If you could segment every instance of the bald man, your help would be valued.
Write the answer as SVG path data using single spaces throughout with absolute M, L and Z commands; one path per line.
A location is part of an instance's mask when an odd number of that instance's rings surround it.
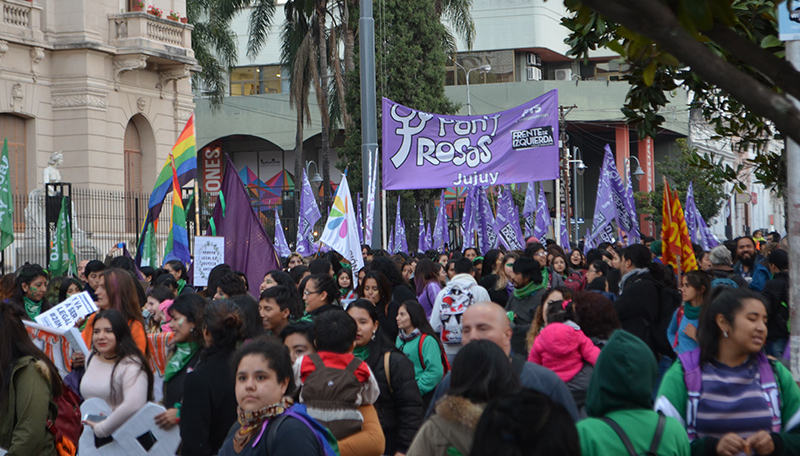
M 572 396 L 564 382 L 553 372 L 546 368 L 527 361 L 523 355 L 512 353 L 511 346 L 512 331 L 508 317 L 503 308 L 497 304 L 489 302 L 482 302 L 471 305 L 464 313 L 462 317 L 462 342 L 464 346 L 474 340 L 488 340 L 493 342 L 505 352 L 519 377 L 522 386 L 542 393 L 548 396 L 565 407 L 576 422 L 580 417 Z M 447 373 L 436 389 L 427 413 L 426 418 L 434 412 L 436 402 L 449 391 L 451 374 Z

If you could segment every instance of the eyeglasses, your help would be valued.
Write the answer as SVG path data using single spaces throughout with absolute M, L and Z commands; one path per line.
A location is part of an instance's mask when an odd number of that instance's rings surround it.
M 306 296 L 312 295 L 314 294 L 318 294 L 322 292 L 318 291 L 312 291 L 304 290 L 303 295 Z
M 541 251 L 533 255 L 535 256 L 542 257 L 547 256 L 547 253 L 545 251 Z

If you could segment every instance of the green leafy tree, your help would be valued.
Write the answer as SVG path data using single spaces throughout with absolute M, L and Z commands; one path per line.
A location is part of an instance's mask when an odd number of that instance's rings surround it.
M 679 0 L 668 2 L 657 0 L 564 0 L 565 5 L 574 15 L 561 21 L 571 32 L 567 42 L 571 47 L 570 54 L 587 60 L 589 51 L 601 47 L 615 51 L 632 67 L 627 79 L 631 86 L 623 112 L 629 124 L 636 127 L 640 137 L 653 136 L 665 119 L 658 112 L 667 102 L 666 94 L 681 86 L 693 92 L 692 107 L 698 109 L 719 137 L 736 138 L 735 147 L 742 152 L 753 150 L 759 156 L 748 163 L 761 183 L 781 191 L 785 179 L 781 180 L 773 157 L 764 152 L 766 141 L 787 136 L 800 141 L 800 111 L 790 102 L 789 95 L 800 99 L 800 73 L 786 60 L 783 43 L 777 39 L 777 8 L 787 8 L 786 1 L 758 0 Z M 706 154 L 694 162 L 705 171 L 733 182 L 741 189 L 737 176 L 715 167 L 716 160 Z
M 685 206 L 686 194 L 690 183 L 692 183 L 697 207 L 703 217 L 707 222 L 718 215 L 728 195 L 725 190 L 725 180 L 719 176 L 699 174 L 694 164 L 694 159 L 697 155 L 697 150 L 689 146 L 686 140 L 681 138 L 675 141 L 679 151 L 676 158 L 667 157 L 662 161 L 656 163 L 656 169 L 669 180 L 671 190 L 677 190 L 682 206 Z M 662 217 L 663 183 L 658 183 L 653 192 L 635 192 L 638 213 L 647 215 L 647 219 L 660 226 Z
M 235 36 L 230 27 L 230 23 L 233 13 L 227 11 L 233 7 L 228 0 L 188 0 L 186 5 L 188 22 L 193 25 L 192 38 L 192 48 L 199 65 L 203 71 L 192 74 L 193 86 L 202 88 L 198 95 L 209 96 L 212 108 L 219 108 L 228 90 L 228 76 L 231 69 L 236 65 L 238 57 Z

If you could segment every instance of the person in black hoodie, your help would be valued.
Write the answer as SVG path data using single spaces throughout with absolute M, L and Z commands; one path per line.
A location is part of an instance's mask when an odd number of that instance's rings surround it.
M 392 455 L 399 453 L 405 454 L 423 420 L 423 402 L 414 375 L 414 365 L 410 360 L 383 336 L 379 326 L 379 316 L 374 305 L 366 299 L 359 299 L 349 305 L 347 312 L 356 322 L 358 329 L 355 348 L 353 354 L 366 362 L 372 371 L 379 385 L 380 393 L 375 405 L 385 438 L 385 449 L 383 454 Z
M 238 342 L 243 338 L 243 317 L 239 308 L 230 300 L 216 300 L 207 306 L 203 315 L 202 333 L 207 347 L 201 354 L 201 361 L 194 370 L 185 377 L 183 392 L 183 402 L 180 410 L 179 421 L 182 444 L 181 454 L 189 456 L 210 456 L 216 454 L 224 442 L 230 428 L 237 420 L 237 403 L 235 392 L 234 376 L 229 362 Z
M 774 275 L 772 279 L 766 282 L 762 292 L 766 300 L 768 315 L 768 334 L 765 349 L 767 354 L 780 359 L 786 347 L 789 336 L 788 322 L 789 318 L 789 310 L 788 306 L 789 300 L 789 264 L 788 253 L 783 250 L 777 249 L 768 254 L 769 271 Z

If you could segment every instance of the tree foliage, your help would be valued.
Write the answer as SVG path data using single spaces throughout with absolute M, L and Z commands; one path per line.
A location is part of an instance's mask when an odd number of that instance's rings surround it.
M 570 54 L 587 60 L 589 51 L 602 47 L 616 51 L 632 68 L 626 79 L 632 85 L 622 111 L 629 124 L 636 127 L 640 137 L 654 136 L 665 119 L 658 113 L 667 103 L 667 94 L 680 86 L 693 92 L 691 107 L 700 111 L 719 137 L 733 138 L 738 151 L 755 151 L 758 157 L 751 161 L 757 180 L 769 187 L 781 186 L 773 158 L 764 155 L 766 141 L 784 136 L 800 139 L 800 112 L 791 104 L 788 94 L 800 99 L 800 73 L 786 60 L 783 43 L 777 39 L 777 7 L 786 7 L 786 2 L 769 0 L 679 0 L 668 2 L 657 0 L 565 0 L 565 5 L 575 14 L 561 21 L 571 32 L 567 42 L 571 46 Z M 719 171 L 712 156 L 703 156 L 695 164 L 741 186 L 737 176 Z
M 235 36 L 230 27 L 232 15 L 225 12 L 230 5 L 230 0 L 188 0 L 186 5 L 188 21 L 193 25 L 192 38 L 192 46 L 195 56 L 202 71 L 192 75 L 193 86 L 201 88 L 202 94 L 198 90 L 198 95 L 209 96 L 212 108 L 218 108 L 228 90 L 228 75 L 230 71 L 237 63 L 237 52 Z
M 697 150 L 689 146 L 685 139 L 679 139 L 675 141 L 679 151 L 676 158 L 667 157 L 662 161 L 656 163 L 656 169 L 669 180 L 671 189 L 678 191 L 680 201 L 685 210 L 686 194 L 690 183 L 692 183 L 697 207 L 704 219 L 708 222 L 719 214 L 722 207 L 729 195 L 725 192 L 725 181 L 722 177 L 698 173 L 694 159 L 697 155 Z M 635 193 L 638 214 L 646 214 L 648 220 L 654 221 L 657 226 L 661 225 L 662 201 L 664 188 L 663 183 L 658 183 L 653 192 L 639 192 Z

